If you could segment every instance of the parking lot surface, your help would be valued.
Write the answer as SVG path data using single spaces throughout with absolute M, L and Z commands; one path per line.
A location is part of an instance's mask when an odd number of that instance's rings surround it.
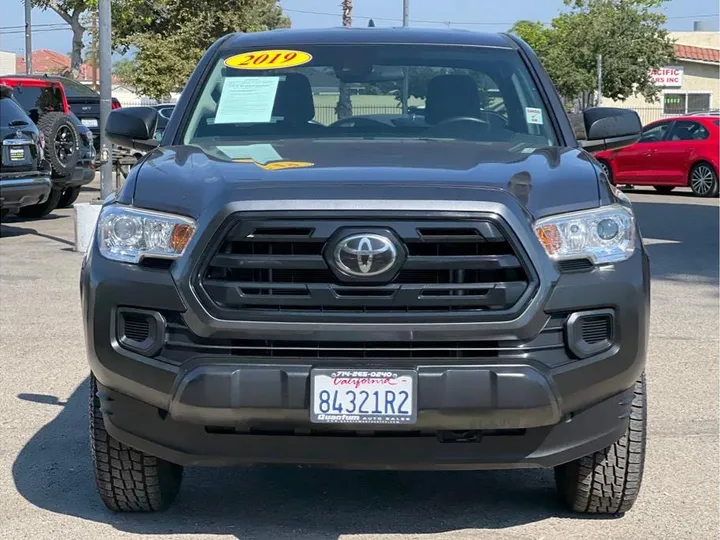
M 151 538 L 328 539 L 638 539 L 710 539 L 718 536 L 718 199 L 697 199 L 682 191 L 664 196 L 647 189 L 630 193 L 651 258 L 653 279 L 651 340 L 648 360 L 649 438 L 644 484 L 638 503 L 625 517 L 598 519 L 579 518 L 562 510 L 556 502 L 552 471 L 426 472 L 366 472 L 279 468 L 188 469 L 178 502 L 166 513 L 151 515 L 119 515 L 106 511 L 95 491 L 87 433 L 88 373 L 79 305 L 78 282 L 81 255 L 73 251 L 72 210 L 60 210 L 39 221 L 10 220 L 0 231 L 0 538 L 17 539 Z M 94 187 L 81 195 L 81 201 L 98 197 Z

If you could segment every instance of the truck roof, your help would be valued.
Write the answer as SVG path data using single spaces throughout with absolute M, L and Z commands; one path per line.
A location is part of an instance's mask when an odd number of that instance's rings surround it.
M 514 48 L 513 40 L 507 34 L 478 32 L 466 30 L 398 27 L 391 28 L 363 27 L 351 28 L 337 27 L 318 29 L 281 29 L 252 33 L 236 33 L 230 36 L 222 46 L 222 50 L 230 50 L 240 48 L 260 46 L 264 47 L 289 44 L 326 45 L 359 44 L 429 44 L 482 46 L 500 48 Z

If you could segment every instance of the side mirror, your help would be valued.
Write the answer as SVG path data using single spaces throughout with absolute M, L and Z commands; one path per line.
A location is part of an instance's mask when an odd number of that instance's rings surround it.
M 606 107 L 598 107 L 585 110 L 582 114 L 570 114 L 570 120 L 577 139 L 581 147 L 589 152 L 595 152 L 620 148 L 636 143 L 641 136 L 642 126 L 639 116 L 635 111 L 627 109 Z
M 159 145 L 159 141 L 154 139 L 158 118 L 158 112 L 152 107 L 129 107 L 112 110 L 109 116 L 105 131 L 111 142 L 115 145 L 145 151 L 153 149 Z

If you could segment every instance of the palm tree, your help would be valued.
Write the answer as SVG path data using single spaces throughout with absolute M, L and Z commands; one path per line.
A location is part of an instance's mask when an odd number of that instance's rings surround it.
M 346 118 L 352 116 L 352 104 L 349 90 L 344 83 L 340 82 L 339 87 L 339 95 L 338 102 L 336 106 L 336 113 L 339 119 Z M 352 27 L 352 0 L 342 0 L 342 23 L 344 27 Z

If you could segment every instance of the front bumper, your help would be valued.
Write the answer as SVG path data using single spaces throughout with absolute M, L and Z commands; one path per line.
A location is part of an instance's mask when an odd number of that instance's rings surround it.
M 302 433 L 270 431 L 256 433 L 208 428 L 202 425 L 176 420 L 170 415 L 164 417 L 152 406 L 99 385 L 99 391 L 106 430 L 115 438 L 132 447 L 174 463 L 189 466 L 224 466 L 244 464 L 290 464 L 357 469 L 458 470 L 551 467 L 574 460 L 608 446 L 619 439 L 626 430 L 633 393 L 631 389 L 613 396 L 556 425 L 520 430 L 479 431 L 473 439 L 444 439 L 442 433 L 375 433 L 371 436 L 340 436 L 336 433 Z
M 5 208 L 19 208 L 42 203 L 48 198 L 51 187 L 51 182 L 48 177 L 40 176 L 42 177 L 20 178 L 0 178 L 0 207 Z
M 581 273 L 560 273 L 529 239 L 521 238 L 539 272 L 541 287 L 521 315 L 506 321 L 395 324 L 234 321 L 214 319 L 187 290 L 186 274 L 192 271 L 195 255 L 168 270 L 112 262 L 104 259 L 93 245 L 82 267 L 81 288 L 90 366 L 99 384 L 99 395 L 108 431 L 120 441 L 154 455 L 182 464 L 292 463 L 375 468 L 487 468 L 553 466 L 599 450 L 619 439 L 626 429 L 633 386 L 644 369 L 649 319 L 649 262 L 640 240 L 634 255 L 622 263 Z M 373 426 L 370 433 L 348 425 L 320 426 L 309 422 L 310 374 L 314 367 L 357 368 L 372 366 L 418 371 L 418 419 L 412 426 Z M 486 340 L 497 344 L 497 350 L 485 358 L 464 359 L 334 358 L 259 358 L 250 353 L 237 356 L 212 343 L 226 339 L 401 342 Z M 614 314 L 613 345 L 599 353 L 578 359 L 569 350 L 567 329 L 574 313 L 604 309 Z M 126 349 L 118 332 L 119 308 L 151 309 L 163 320 L 162 343 L 146 356 Z M 179 335 L 192 337 L 184 343 Z

